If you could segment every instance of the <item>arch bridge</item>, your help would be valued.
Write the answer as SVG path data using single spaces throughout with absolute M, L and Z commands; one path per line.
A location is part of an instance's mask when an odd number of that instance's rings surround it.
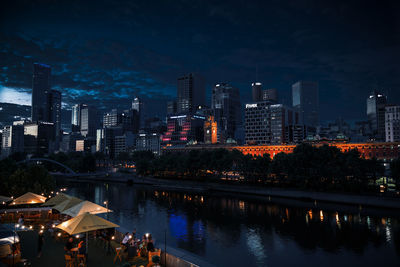
M 44 162 L 49 162 L 57 165 L 61 167 L 66 170 L 69 174 L 76 175 L 77 173 L 67 166 L 57 161 L 51 159 L 45 158 L 29 158 L 31 159 L 27 159 L 16 163 L 19 164 L 33 162 L 39 162 L 37 161 Z

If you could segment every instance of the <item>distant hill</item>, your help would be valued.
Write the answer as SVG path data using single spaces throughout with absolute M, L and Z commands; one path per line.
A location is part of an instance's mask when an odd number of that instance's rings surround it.
M 4 103 L 0 102 L 0 129 L 1 129 L 6 125 L 11 125 L 14 121 L 26 119 L 30 119 L 31 113 L 31 106 L 15 104 L 8 103 Z M 62 122 L 63 128 L 67 128 L 70 127 L 71 117 L 71 111 L 69 110 L 62 110 Z

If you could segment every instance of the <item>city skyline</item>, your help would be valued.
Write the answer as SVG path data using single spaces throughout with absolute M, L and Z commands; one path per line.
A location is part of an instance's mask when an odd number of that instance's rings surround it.
M 5 7 L 0 33 L 3 40 L 0 51 L 2 58 L 0 80 L 0 101 L 23 99 L 31 91 L 30 74 L 33 62 L 42 62 L 52 66 L 52 89 L 62 91 L 65 107 L 70 109 L 76 103 L 94 103 L 106 110 L 120 107 L 125 99 L 127 103 L 135 96 L 140 96 L 154 113 L 164 115 L 166 102 L 176 97 L 176 78 L 190 72 L 200 72 L 206 79 L 207 104 L 210 102 L 211 90 L 214 83 L 227 82 L 239 89 L 244 103 L 251 101 L 251 82 L 260 81 L 267 88 L 276 88 L 283 102 L 289 103 L 291 87 L 297 80 L 310 80 L 319 82 L 320 91 L 321 121 L 333 120 L 339 117 L 354 121 L 365 119 L 365 97 L 376 88 L 395 102 L 399 97 L 399 77 L 394 75 L 399 56 L 398 41 L 398 20 L 394 15 L 395 6 L 381 6 L 368 2 L 362 11 L 353 3 L 342 4 L 309 2 L 287 3 L 253 3 L 240 9 L 241 3 L 237 2 L 222 3 L 218 5 L 193 1 L 179 2 L 173 7 L 161 2 L 154 10 L 154 5 L 138 2 L 133 5 L 124 2 L 112 3 L 103 0 L 94 8 L 88 4 L 74 3 L 64 7 L 62 0 L 48 5 L 37 2 L 21 7 L 17 1 Z M 111 15 L 107 13 L 100 24 L 98 16 L 107 8 L 115 8 Z M 39 15 L 33 24 L 28 23 L 33 13 Z M 181 29 L 178 34 L 171 30 L 177 27 Z M 156 15 L 147 20 L 151 11 Z M 94 25 L 101 25 L 101 30 L 94 28 Z M 335 41 L 346 40 L 345 45 Z M 75 23 L 63 23 L 73 19 Z M 265 25 L 272 25 L 275 27 L 260 27 Z

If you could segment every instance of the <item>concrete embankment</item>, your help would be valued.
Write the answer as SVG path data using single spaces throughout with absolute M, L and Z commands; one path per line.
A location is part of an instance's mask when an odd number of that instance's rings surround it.
M 179 190 L 203 192 L 208 191 L 223 192 L 233 194 L 251 195 L 265 197 L 274 197 L 294 199 L 308 201 L 317 201 L 351 205 L 357 205 L 375 207 L 381 207 L 395 209 L 400 209 L 400 198 L 370 195 L 361 195 L 338 193 L 319 192 L 305 191 L 292 189 L 270 188 L 242 185 L 234 185 L 215 183 L 207 183 L 188 181 L 167 180 L 152 178 L 143 178 L 133 177 L 133 183 L 138 184 L 150 184 L 154 187 L 162 189 Z
M 104 176 L 66 177 L 66 180 L 73 182 L 86 182 L 91 181 L 112 182 L 138 184 L 149 186 L 162 190 L 171 190 L 187 192 L 220 192 L 238 195 L 243 195 L 265 197 L 275 197 L 302 200 L 305 201 L 317 201 L 334 203 L 352 205 L 358 205 L 374 207 L 381 207 L 395 209 L 400 209 L 400 198 L 371 195 L 362 195 L 339 193 L 318 192 L 279 188 L 271 188 L 247 185 L 238 185 L 215 183 L 207 183 L 203 182 L 179 180 L 165 179 L 161 179 L 150 177 L 140 177 L 130 174 L 125 174 L 117 173 L 112 175 Z
M 163 245 L 162 243 L 155 246 L 161 249 L 161 264 L 165 266 L 178 267 L 215 267 L 215 266 L 205 261 L 198 256 L 186 251 L 175 248 L 168 246 Z M 121 226 L 116 232 L 115 238 L 117 242 L 121 242 L 123 240 L 124 234 L 129 231 Z

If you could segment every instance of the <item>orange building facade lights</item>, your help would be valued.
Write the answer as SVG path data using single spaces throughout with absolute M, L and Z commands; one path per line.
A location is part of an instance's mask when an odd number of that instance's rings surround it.
M 314 143 L 311 145 L 318 147 L 325 145 L 334 146 L 340 149 L 341 152 L 347 152 L 354 149 L 360 152 L 360 156 L 366 159 L 376 158 L 380 160 L 390 161 L 399 157 L 400 142 L 386 143 L 354 143 L 332 142 L 322 142 L 320 143 Z M 238 146 L 216 145 L 199 145 L 195 146 L 177 147 L 172 146 L 165 149 L 165 151 L 174 152 L 181 152 L 193 150 L 203 150 L 223 148 L 229 150 L 233 150 L 235 149 L 241 151 L 244 155 L 261 156 L 268 154 L 271 158 L 280 153 L 292 153 L 296 145 L 248 145 Z

